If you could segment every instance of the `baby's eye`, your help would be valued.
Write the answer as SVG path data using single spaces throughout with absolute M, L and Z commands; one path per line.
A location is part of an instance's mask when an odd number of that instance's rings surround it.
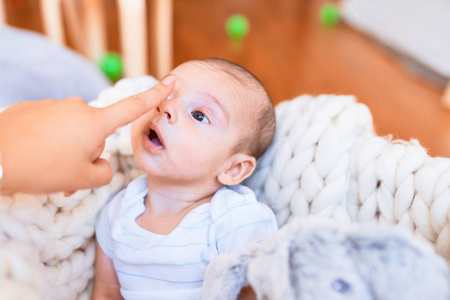
M 194 111 L 191 113 L 194 118 L 195 119 L 201 122 L 206 123 L 210 123 L 208 119 L 202 112 L 198 111 Z

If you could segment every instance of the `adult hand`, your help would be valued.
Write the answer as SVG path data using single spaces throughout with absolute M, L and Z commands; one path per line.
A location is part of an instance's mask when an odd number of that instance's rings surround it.
M 12 106 L 0 114 L 0 148 L 4 173 L 1 189 L 1 194 L 7 194 L 15 192 L 38 193 L 47 193 L 61 191 L 75 191 L 79 189 L 100 187 L 110 182 L 113 174 L 109 163 L 99 157 L 103 151 L 106 137 L 113 133 L 117 128 L 133 121 L 156 106 L 169 95 L 174 86 L 175 77 L 171 74 L 153 88 L 142 93 L 124 99 L 108 107 L 102 108 L 91 107 L 80 98 L 73 97 L 58 101 L 50 99 L 39 101 L 25 101 Z

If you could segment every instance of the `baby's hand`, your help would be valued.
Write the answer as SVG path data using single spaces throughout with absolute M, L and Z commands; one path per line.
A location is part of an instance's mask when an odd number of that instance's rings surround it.
M 38 193 L 47 193 L 61 191 L 73 191 L 81 189 L 98 187 L 109 183 L 112 177 L 112 171 L 109 164 L 106 160 L 99 158 L 103 150 L 106 137 L 113 133 L 117 128 L 133 121 L 156 106 L 170 94 L 174 86 L 175 77 L 172 75 L 165 78 L 162 82 L 151 89 L 139 94 L 131 96 L 105 108 L 95 108 L 90 106 L 80 98 L 73 97 L 58 101 L 51 99 L 40 101 L 25 101 L 12 106 L 0 114 L 0 150 L 2 154 L 2 164 L 4 172 L 1 189 L 2 194 L 15 192 Z

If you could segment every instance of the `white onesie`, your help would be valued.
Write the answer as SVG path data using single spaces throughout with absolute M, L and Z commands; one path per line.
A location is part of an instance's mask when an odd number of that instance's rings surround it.
M 221 188 L 215 194 L 210 203 L 205 203 L 195 208 L 186 215 L 175 229 L 168 235 L 155 234 L 139 226 L 135 219 L 145 211 L 144 200 L 148 192 L 147 175 L 134 180 L 107 203 L 98 216 L 96 226 L 96 238 L 104 253 L 112 260 L 120 282 L 122 296 L 126 299 L 200 299 L 205 270 L 210 261 L 219 254 L 230 252 L 242 246 L 263 240 L 277 229 L 276 219 L 272 211 L 265 205 L 257 201 L 253 191 L 242 185 Z

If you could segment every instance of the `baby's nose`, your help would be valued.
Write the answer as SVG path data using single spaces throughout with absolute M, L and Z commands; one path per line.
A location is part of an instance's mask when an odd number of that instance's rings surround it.
M 156 112 L 157 110 L 158 114 L 162 114 L 166 117 L 170 124 L 176 122 L 176 114 L 175 109 L 173 104 L 167 103 L 170 101 L 164 101 L 161 103 L 156 108 Z

